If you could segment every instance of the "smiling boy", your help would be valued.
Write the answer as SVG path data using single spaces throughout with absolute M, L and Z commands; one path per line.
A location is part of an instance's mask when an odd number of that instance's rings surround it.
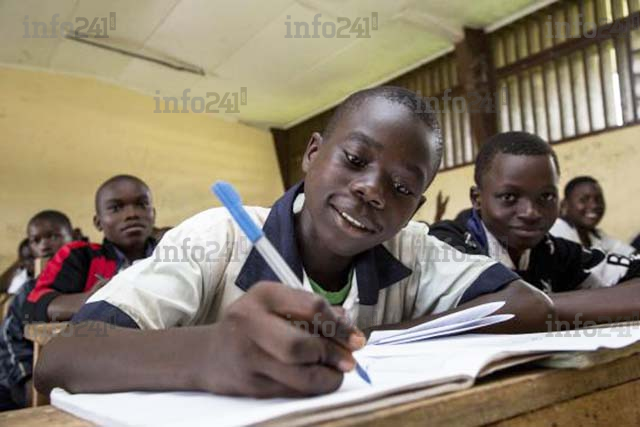
M 496 135 L 483 145 L 476 159 L 474 179 L 476 185 L 471 188 L 472 214 L 464 226 L 448 220 L 434 225 L 430 233 L 466 253 L 487 255 L 515 271 L 527 282 L 550 294 L 560 319 L 573 321 L 578 315 L 584 315 L 583 320 L 598 321 L 598 317 L 629 316 L 640 309 L 640 280 L 640 261 L 616 255 L 606 255 L 598 250 L 586 250 L 576 243 L 547 234 L 558 216 L 558 192 L 559 166 L 555 153 L 549 144 L 537 136 L 523 132 L 507 132 Z M 625 282 L 625 286 L 606 289 L 587 289 L 608 287 Z
M 74 318 L 74 322 L 108 322 L 119 325 L 105 337 L 58 337 L 46 346 L 36 374 L 37 387 L 45 393 L 58 386 L 72 392 L 108 392 L 128 390 L 201 390 L 223 394 L 267 397 L 311 395 L 335 390 L 355 364 L 351 352 L 363 346 L 366 339 L 358 329 L 426 320 L 430 315 L 473 304 L 497 300 L 508 302 L 503 310 L 516 314 L 516 319 L 501 325 L 502 331 L 541 330 L 553 309 L 548 299 L 501 265 L 484 257 L 467 257 L 461 262 L 441 262 L 439 256 L 453 249 L 427 234 L 427 227 L 409 220 L 424 201 L 423 193 L 434 177 L 441 159 L 441 139 L 436 119 L 425 101 L 403 88 L 385 87 L 357 92 L 340 105 L 323 134 L 313 133 L 303 158 L 305 181 L 294 186 L 270 209 L 246 207 L 252 217 L 304 284 L 299 290 L 275 282 L 277 278 L 255 250 L 249 250 L 246 238 L 224 208 L 216 208 L 198 214 L 166 233 L 156 254 L 180 248 L 181 259 L 149 258 L 120 274 L 93 296 Z M 292 325 L 292 321 L 307 322 L 323 333 L 314 335 Z M 205 248 L 221 249 L 204 257 Z M 343 333 L 331 334 L 323 331 L 339 329 Z M 355 326 L 340 315 L 345 312 Z
M 96 192 L 94 226 L 105 235 L 102 245 L 81 241 L 71 242 L 59 250 L 47 265 L 38 279 L 35 287 L 28 296 L 25 308 L 27 321 L 65 321 L 78 311 L 88 297 L 119 271 L 129 266 L 132 262 L 149 256 L 156 243 L 150 238 L 155 217 L 150 190 L 146 184 L 138 178 L 128 175 L 119 175 L 111 178 L 102 184 Z
M 633 255 L 636 251 L 634 247 L 609 236 L 597 227 L 604 216 L 606 208 L 604 196 L 601 186 L 594 178 L 587 176 L 579 176 L 569 181 L 565 187 L 563 200 L 561 206 L 562 215 L 555 223 L 550 231 L 552 235 L 579 243 L 588 248 L 600 248 L 606 253 L 615 253 L 627 256 Z

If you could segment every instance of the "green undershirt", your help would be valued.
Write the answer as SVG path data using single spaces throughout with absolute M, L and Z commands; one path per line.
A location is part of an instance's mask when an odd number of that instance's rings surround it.
M 353 270 L 349 274 L 348 283 L 344 287 L 337 291 L 333 292 L 327 291 L 320 285 L 307 276 L 310 284 L 314 292 L 315 293 L 322 296 L 332 305 L 342 305 L 346 299 L 349 293 L 351 286 Z

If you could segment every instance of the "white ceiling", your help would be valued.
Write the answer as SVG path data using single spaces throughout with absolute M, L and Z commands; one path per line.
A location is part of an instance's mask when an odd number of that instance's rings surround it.
M 288 127 L 333 105 L 354 90 L 383 82 L 449 49 L 461 39 L 463 26 L 486 28 L 548 4 L 548 0 L 203 0 L 0 0 L 0 64 L 91 76 L 153 96 L 181 96 L 185 88 L 190 90 L 189 95 L 205 97 L 207 92 L 238 92 L 240 87 L 247 87 L 247 104 L 239 106 L 239 113 L 225 115 L 256 126 Z M 45 38 L 24 37 L 26 23 L 30 24 L 28 34 L 33 36 L 33 22 L 46 22 L 50 33 L 52 16 L 59 13 L 58 22 L 70 22 L 77 28 L 76 18 L 85 17 L 91 23 L 94 18 L 108 17 L 110 12 L 116 13 L 116 30 L 108 30 L 109 37 L 98 42 L 163 59 L 190 63 L 205 70 L 205 76 L 178 71 L 149 62 L 68 40 L 60 36 Z M 320 36 L 324 22 L 337 24 L 337 18 L 370 17 L 374 11 L 378 17 L 378 29 L 370 31 L 371 38 L 356 38 L 354 33 L 348 38 L 286 38 L 288 22 L 293 36 L 296 32 L 295 22 L 307 22 L 310 27 L 315 15 L 320 13 Z

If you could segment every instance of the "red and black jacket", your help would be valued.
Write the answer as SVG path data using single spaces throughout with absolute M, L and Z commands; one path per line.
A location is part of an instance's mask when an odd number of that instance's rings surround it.
M 29 322 L 38 321 L 48 321 L 47 310 L 48 306 L 52 300 L 61 294 L 67 294 L 87 292 L 101 279 L 110 279 L 121 269 L 128 265 L 128 261 L 117 249 L 113 243 L 104 239 L 102 245 L 80 241 L 74 241 L 62 247 L 47 264 L 37 281 L 35 287 L 28 296 L 25 305 L 25 320 Z M 151 252 L 155 242 L 150 242 L 148 246 Z

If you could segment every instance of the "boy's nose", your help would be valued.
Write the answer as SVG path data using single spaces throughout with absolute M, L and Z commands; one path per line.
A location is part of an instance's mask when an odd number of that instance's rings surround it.
M 519 215 L 522 219 L 533 222 L 541 219 L 541 214 L 538 208 L 534 202 L 526 200 L 522 202 L 523 205 L 519 211 Z
M 124 210 L 125 218 L 136 218 L 139 216 L 136 207 L 132 205 L 126 205 L 123 210 Z
M 50 255 L 53 251 L 53 247 L 49 238 L 44 238 L 46 239 L 42 239 L 40 243 L 38 244 L 38 248 L 39 256 L 46 256 Z
M 352 185 L 352 189 L 363 201 L 377 209 L 383 209 L 386 204 L 379 180 L 374 177 L 369 178 L 357 181 Z

